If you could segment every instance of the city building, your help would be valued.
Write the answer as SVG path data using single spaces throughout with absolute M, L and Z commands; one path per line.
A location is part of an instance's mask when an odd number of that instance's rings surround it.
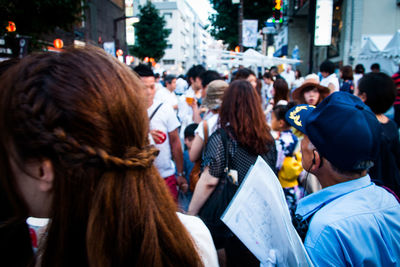
M 164 56 L 160 61 L 158 65 L 158 71 L 167 71 L 174 74 L 181 74 L 186 72 L 192 65 L 199 64 L 206 65 L 206 50 L 208 46 L 213 40 L 208 32 L 204 28 L 204 24 L 200 19 L 198 15 L 185 0 L 167 1 L 153 0 L 152 2 L 167 22 L 166 27 L 172 31 L 168 39 L 168 45 Z M 146 0 L 139 0 L 133 7 L 146 4 Z M 136 10 L 134 14 L 139 14 Z
M 287 9 L 285 22 L 279 31 L 287 30 L 288 42 L 287 40 L 289 58 L 296 45 L 299 49 L 300 58 L 303 62 L 300 67 L 302 73 L 317 72 L 319 66 L 324 60 L 328 59 L 336 63 L 337 67 L 344 65 L 354 65 L 360 52 L 362 47 L 368 38 L 372 40 L 378 48 L 383 49 L 385 46 L 400 27 L 400 1 L 394 0 L 382 0 L 378 1 L 374 0 L 334 0 L 328 1 L 308 0 L 289 0 L 287 3 Z M 330 45 L 318 46 L 314 46 L 315 28 L 315 13 L 317 6 L 320 2 L 332 3 L 332 8 L 331 41 Z M 326 19 L 329 14 L 325 14 L 321 19 Z M 317 27 L 322 26 L 317 23 Z M 367 70 L 370 66 L 365 66 Z

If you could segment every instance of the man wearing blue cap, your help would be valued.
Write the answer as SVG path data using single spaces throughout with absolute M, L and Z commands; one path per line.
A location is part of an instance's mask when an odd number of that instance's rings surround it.
M 304 198 L 300 202 L 296 210 L 297 216 L 304 223 L 308 223 L 309 227 L 304 238 L 304 244 L 311 259 L 316 266 L 400 266 L 400 206 L 396 197 L 385 189 L 372 183 L 367 173 L 379 153 L 380 125 L 372 111 L 358 98 L 347 93 L 335 92 L 328 97 L 316 107 L 305 105 L 296 106 L 287 112 L 286 117 L 288 122 L 297 129 L 305 134 L 301 144 L 302 154 L 302 164 L 304 169 L 316 175 L 321 184 L 323 189 Z

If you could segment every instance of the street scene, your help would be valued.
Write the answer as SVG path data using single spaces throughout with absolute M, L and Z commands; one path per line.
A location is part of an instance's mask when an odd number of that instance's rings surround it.
M 62 0 L 0 0 L 0 244 L 1 266 L 233 266 L 400 266 L 400 0 Z

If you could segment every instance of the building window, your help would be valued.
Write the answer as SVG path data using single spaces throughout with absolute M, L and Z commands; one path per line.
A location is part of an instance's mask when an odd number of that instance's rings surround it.
M 171 59 L 165 59 L 167 60 L 163 60 L 163 64 L 166 65 L 174 65 L 175 64 L 175 60 Z
M 167 12 L 163 14 L 166 19 L 171 19 L 173 15 L 172 14 L 171 12 Z

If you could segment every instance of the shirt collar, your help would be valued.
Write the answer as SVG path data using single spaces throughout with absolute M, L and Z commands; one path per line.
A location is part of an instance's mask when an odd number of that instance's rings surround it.
M 352 180 L 327 187 L 317 192 L 313 193 L 306 197 L 300 200 L 297 209 L 295 213 L 301 215 L 305 219 L 306 219 L 313 214 L 323 206 L 328 203 L 342 196 L 365 187 L 372 185 L 369 175 L 365 176 L 354 180 Z

